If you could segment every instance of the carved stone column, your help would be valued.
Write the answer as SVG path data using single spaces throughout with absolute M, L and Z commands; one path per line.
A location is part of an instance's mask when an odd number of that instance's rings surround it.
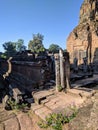
M 66 89 L 70 89 L 71 88 L 70 77 L 70 67 L 69 54 L 67 51 L 64 57 L 65 61 L 65 71 L 66 83 Z
M 56 83 L 56 91 L 59 91 L 59 89 L 58 89 L 60 85 L 60 65 L 59 54 L 56 54 L 54 55 L 55 59 L 55 71 Z
M 65 86 L 65 72 L 64 74 L 65 70 L 64 62 L 65 62 L 63 55 L 63 50 L 61 49 L 59 50 L 60 62 L 60 71 L 61 81 L 61 85 L 64 90 Z

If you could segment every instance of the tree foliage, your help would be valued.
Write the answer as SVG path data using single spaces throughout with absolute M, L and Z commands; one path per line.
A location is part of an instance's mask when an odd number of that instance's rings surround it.
M 56 44 L 52 44 L 50 45 L 48 50 L 50 51 L 48 52 L 57 53 L 58 53 L 60 48 L 60 46 Z
M 16 50 L 19 52 L 26 50 L 26 46 L 24 44 L 24 40 L 22 39 L 18 39 L 18 41 L 16 43 Z
M 4 51 L 5 49 L 5 54 L 7 57 L 14 56 L 16 52 L 16 43 L 14 42 L 8 41 L 10 42 L 5 42 L 3 45 Z
M 29 48 L 32 52 L 36 52 L 37 53 L 45 51 L 45 49 L 42 42 L 43 42 L 43 35 L 38 33 L 39 34 L 33 34 L 33 40 L 30 40 L 28 46 L 28 50 Z
M 20 39 L 16 42 L 10 42 L 12 41 L 6 42 L 2 45 L 5 51 L 4 55 L 7 57 L 10 57 L 15 55 L 16 53 L 21 51 L 26 50 L 26 46 L 24 46 L 24 40 Z

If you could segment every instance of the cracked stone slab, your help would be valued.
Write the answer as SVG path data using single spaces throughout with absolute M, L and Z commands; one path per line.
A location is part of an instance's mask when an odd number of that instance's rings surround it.
M 37 104 L 40 104 L 41 100 L 43 100 L 47 98 L 49 96 L 54 94 L 54 92 L 46 90 L 38 92 L 37 92 L 33 94 L 34 100 Z
M 16 117 L 13 117 L 9 119 L 5 121 L 4 120 L 5 130 L 21 130 L 20 127 L 18 120 Z
M 17 116 L 20 126 L 21 129 L 19 130 L 33 130 L 33 124 L 31 119 L 28 115 L 24 113 L 21 113 L 17 115 Z
M 0 130 L 5 130 L 4 123 L 1 123 L 0 126 Z

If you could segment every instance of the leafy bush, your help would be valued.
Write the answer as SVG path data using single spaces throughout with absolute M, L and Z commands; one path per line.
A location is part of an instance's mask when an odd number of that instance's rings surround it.
M 26 106 L 27 108 L 27 104 L 23 103 L 19 104 L 15 101 L 10 99 L 9 98 L 8 103 L 13 111 L 13 109 L 21 110 L 25 109 Z
M 57 87 L 59 92 L 63 91 L 61 90 L 63 89 L 61 85 L 60 85 L 58 86 Z
M 71 107 L 68 115 L 67 111 L 66 113 L 66 109 L 65 111 L 62 115 L 62 113 L 56 113 L 50 114 L 50 116 L 46 118 L 46 119 L 45 123 L 44 121 L 39 122 L 38 124 L 40 128 L 46 128 L 50 127 L 55 130 L 62 130 L 62 125 L 66 123 L 68 123 L 75 117 L 76 117 L 78 111 L 77 111 L 76 107 Z

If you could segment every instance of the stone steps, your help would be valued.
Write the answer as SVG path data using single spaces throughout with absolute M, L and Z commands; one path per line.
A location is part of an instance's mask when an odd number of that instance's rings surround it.
M 73 96 L 79 97 L 79 96 L 83 98 L 86 98 L 91 97 L 96 93 L 93 89 L 85 88 L 77 87 L 79 88 L 68 89 L 67 92 L 68 93 Z
M 33 103 L 31 106 L 31 111 L 34 113 L 43 120 L 46 120 L 46 117 L 50 115 L 49 114 L 53 113 L 57 113 L 65 111 L 69 106 L 73 106 L 80 107 L 83 103 L 85 99 L 86 98 L 83 98 L 80 96 L 76 93 L 76 95 L 78 95 L 78 97 L 77 99 L 77 96 L 75 96 L 74 96 L 69 93 L 59 92 L 57 93 L 55 92 L 51 94 L 50 92 L 45 91 L 43 92 L 39 93 L 41 92 L 36 93 L 37 102 Z M 73 91 L 75 91 L 74 89 Z M 39 102 L 40 100 L 40 104 Z
M 41 117 L 39 118 L 45 121 L 46 119 L 46 117 L 50 116 L 48 115 L 52 113 L 52 111 L 46 107 L 42 105 L 37 104 L 33 103 L 35 104 L 32 104 L 31 109 L 33 113 L 34 113 L 39 117 Z
M 20 130 L 19 127 L 17 118 L 15 114 L 11 112 L 11 113 L 3 109 L 3 107 L 1 103 L 0 106 L 0 130 Z
M 3 130 L 21 130 L 21 129 L 20 125 L 16 116 L 14 117 L 13 117 L 3 122 L 4 123 L 4 127 L 5 129 Z
M 20 130 L 33 130 L 33 124 L 31 118 L 25 113 L 20 113 L 17 115 L 18 123 L 19 121 Z
M 3 109 L 2 104 L 0 104 L 0 130 L 33 130 L 33 125 L 31 124 L 33 124 L 31 119 L 28 115 L 28 114 L 20 112 L 16 114 L 10 111 L 7 111 Z
M 35 103 L 40 104 L 42 100 L 46 99 L 48 96 L 53 95 L 54 95 L 54 92 L 51 90 L 44 90 L 42 91 L 36 92 L 32 94 L 34 99 Z

